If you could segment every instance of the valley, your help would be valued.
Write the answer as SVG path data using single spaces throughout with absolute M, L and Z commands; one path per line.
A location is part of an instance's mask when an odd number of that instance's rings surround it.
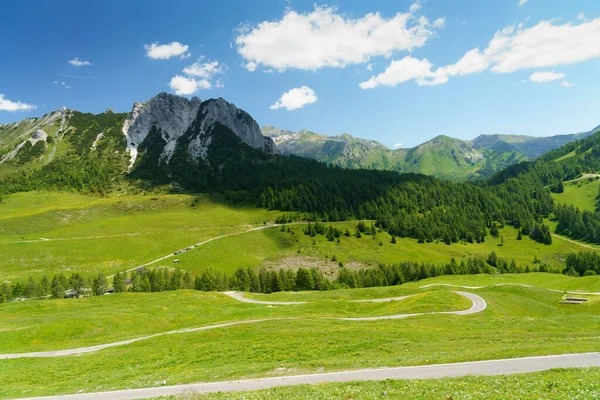
M 379 149 L 387 158 L 401 154 L 402 168 L 382 171 L 372 152 L 356 153 L 351 165 L 334 156 L 318 160 L 279 153 L 277 140 L 262 135 L 253 117 L 224 100 L 189 100 L 162 93 L 145 103 L 135 103 L 131 114 L 82 114 L 69 109 L 41 120 L 0 130 L 5 149 L 45 128 L 55 141 L 24 158 L 21 147 L 0 165 L 0 322 L 0 375 L 7 384 L 0 388 L 1 398 L 90 393 L 175 385 L 171 392 L 148 391 L 148 395 L 177 393 L 185 384 L 308 375 L 345 371 L 358 380 L 362 370 L 479 361 L 491 362 L 490 372 L 499 368 L 493 360 L 590 352 L 570 367 L 599 367 L 597 314 L 600 306 L 600 243 L 596 240 L 598 191 L 598 133 L 532 143 L 530 137 L 481 137 L 469 144 L 443 136 L 420 148 L 393 152 L 370 142 L 343 135 L 345 145 Z M 474 146 L 500 163 L 473 182 L 466 182 L 482 164 L 458 169 L 446 160 L 460 148 L 477 158 Z M 518 360 L 507 361 L 520 373 L 535 372 L 536 382 L 554 375 L 545 368 L 524 368 Z M 298 397 L 313 390 L 302 386 L 266 390 Z M 301 133 L 308 144 L 333 148 L 323 136 Z M 493 153 L 510 143 L 521 156 Z M 535 151 L 562 141 L 567 143 L 539 156 Z M 490 378 L 468 378 L 470 391 Z M 337 388 L 333 382 L 319 387 L 317 397 Z M 572 296 L 585 297 L 580 305 L 560 304 Z M 358 390 L 373 390 L 373 382 L 353 383 Z M 439 391 L 439 384 L 425 380 L 426 387 Z M 528 380 L 529 374 L 500 379 Z M 449 372 L 434 376 L 451 380 Z M 399 372 L 390 378 L 408 379 Z

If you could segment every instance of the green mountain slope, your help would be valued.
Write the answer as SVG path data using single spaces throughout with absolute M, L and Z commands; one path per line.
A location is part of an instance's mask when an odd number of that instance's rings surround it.
M 357 138 L 347 134 L 331 137 L 306 130 L 295 132 L 284 130 L 271 126 L 262 127 L 263 134 L 272 138 L 281 153 L 307 157 L 347 168 L 364 168 L 419 173 L 452 180 L 468 180 L 488 177 L 507 167 L 526 160 L 533 160 L 545 153 L 578 139 L 585 138 L 600 128 L 584 133 L 546 137 L 535 137 L 523 135 L 481 135 L 472 140 L 461 140 L 441 135 L 413 148 L 393 150 L 376 141 Z
M 439 136 L 414 148 L 393 150 L 376 141 L 356 138 L 348 134 L 331 137 L 305 130 L 295 132 L 282 130 L 270 126 L 262 127 L 263 134 L 272 138 L 280 152 L 314 159 L 347 168 L 364 168 L 419 173 L 452 180 L 466 180 L 488 176 L 509 165 L 527 159 L 518 149 L 513 147 L 501 149 L 502 145 L 491 143 L 489 147 L 478 149 L 469 142 L 444 136 Z

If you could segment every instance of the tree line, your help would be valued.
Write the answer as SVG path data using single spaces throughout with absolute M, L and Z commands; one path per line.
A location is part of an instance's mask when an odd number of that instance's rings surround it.
M 409 261 L 388 265 L 380 265 L 374 268 L 353 270 L 340 266 L 335 277 L 329 278 L 316 268 L 308 268 L 269 270 L 262 268 L 257 271 L 251 268 L 239 268 L 230 274 L 212 269 L 207 269 L 195 277 L 189 272 L 174 268 L 137 269 L 130 272 L 122 272 L 114 274 L 112 288 L 102 272 L 91 278 L 85 278 L 81 273 L 73 273 L 68 277 L 61 273 L 56 274 L 50 279 L 47 275 L 40 278 L 29 277 L 26 282 L 4 283 L 0 284 L 0 302 L 28 299 L 63 298 L 73 298 L 105 295 L 111 288 L 113 293 L 132 292 L 158 292 L 185 289 L 192 289 L 204 291 L 226 291 L 230 290 L 268 294 L 281 291 L 326 290 L 380 286 L 390 286 L 439 276 L 450 275 L 543 272 L 561 272 L 546 264 L 534 265 L 519 265 L 513 260 L 502 259 L 493 252 L 485 259 L 478 257 L 468 257 L 458 262 L 453 258 L 447 263 L 420 263 Z M 562 272 L 576 275 L 569 270 L 581 271 L 584 265 L 595 265 L 591 269 L 600 273 L 600 257 L 593 253 L 582 253 L 567 257 L 567 266 Z M 588 275 L 591 273 L 583 271 L 580 275 Z M 595 264 L 589 264 L 591 258 Z

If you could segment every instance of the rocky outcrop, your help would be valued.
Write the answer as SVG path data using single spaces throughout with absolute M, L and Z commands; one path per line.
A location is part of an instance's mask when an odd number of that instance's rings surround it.
M 221 98 L 217 99 L 212 99 L 202 102 L 196 97 L 189 99 L 162 92 L 146 103 L 134 103 L 132 111 L 123 126 L 123 131 L 127 141 L 127 150 L 130 155 L 130 170 L 138 156 L 138 148 L 146 138 L 153 128 L 159 131 L 165 143 L 160 159 L 168 161 L 177 147 L 179 139 L 187 135 L 194 135 L 188 146 L 189 153 L 195 158 L 205 159 L 208 147 L 211 143 L 211 139 L 208 134 L 212 126 L 217 122 L 228 128 L 246 144 L 269 153 L 275 153 L 275 146 L 271 139 L 263 136 L 258 124 L 249 114 Z M 188 132 L 193 125 L 194 132 Z
M 163 138 L 167 143 L 165 150 L 165 156 L 170 157 L 175 146 L 176 140 L 184 134 L 195 119 L 201 104 L 200 98 L 195 97 L 191 100 L 181 97 L 168 94 L 163 92 L 154 97 L 145 104 L 138 102 L 134 103 L 132 111 L 124 124 L 123 129 L 127 142 L 127 150 L 130 155 L 130 160 L 129 169 L 133 165 L 137 157 L 138 151 L 138 147 L 144 140 L 154 126 L 160 130 Z

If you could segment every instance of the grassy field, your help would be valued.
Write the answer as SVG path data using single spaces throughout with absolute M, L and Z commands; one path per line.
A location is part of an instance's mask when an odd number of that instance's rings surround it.
M 325 236 L 310 237 L 303 234 L 304 224 L 289 226 L 293 233 L 282 232 L 277 228 L 253 232 L 240 236 L 231 237 L 209 243 L 201 248 L 179 256 L 181 268 L 197 273 L 206 268 L 213 268 L 230 272 L 241 266 L 248 267 L 264 267 L 270 269 L 314 266 L 333 276 L 337 273 L 339 260 L 348 268 L 376 266 L 380 263 L 389 264 L 407 260 L 420 262 L 447 263 L 453 256 L 459 263 L 462 258 L 473 256 L 487 257 L 493 250 L 500 257 L 510 260 L 514 259 L 520 265 L 531 265 L 535 255 L 544 263 L 563 267 L 564 254 L 587 249 L 577 244 L 558 239 L 551 245 L 540 244 L 526 237 L 520 241 L 516 240 L 517 230 L 507 227 L 501 231 L 504 238 L 504 245 L 500 246 L 502 240 L 489 236 L 484 243 L 446 245 L 437 242 L 419 244 L 416 239 L 397 238 L 397 244 L 390 244 L 391 236 L 386 233 L 378 233 L 374 241 L 371 236 L 364 235 L 360 238 L 341 236 L 340 243 L 327 241 Z M 355 232 L 356 223 L 337 223 L 335 226 Z M 337 262 L 331 261 L 334 254 Z
M 457 400 L 476 399 L 499 400 L 537 400 L 541 399 L 552 400 L 589 400 L 600 399 L 600 368 L 584 368 L 580 369 L 558 369 L 537 373 L 487 377 L 468 377 L 433 380 L 390 380 L 366 382 L 331 383 L 315 385 L 305 385 L 276 388 L 251 392 L 200 394 L 191 394 L 183 396 L 161 397 L 162 400 L 184 399 L 189 400 L 215 400 L 302 399 L 327 400 L 331 399 L 348 400 L 373 399 L 432 400 Z
M 274 221 L 281 213 L 249 207 L 231 207 L 217 198 L 208 196 L 166 195 L 93 197 L 76 194 L 38 192 L 6 196 L 0 206 L 0 279 L 26 279 L 28 275 L 61 272 L 68 274 L 77 271 L 89 275 L 101 271 L 108 275 L 141 265 L 195 243 L 219 236 L 246 231 L 253 227 L 262 226 L 264 221 Z M 516 241 L 516 230 L 508 227 L 501 231 L 505 243 L 502 247 L 500 239 L 489 237 L 482 244 L 468 244 L 418 243 L 413 239 L 397 239 L 397 244 L 391 244 L 388 233 L 379 233 L 375 239 L 365 234 L 361 239 L 343 236 L 338 242 L 329 242 L 322 235 L 312 238 L 303 234 L 304 224 L 288 225 L 294 234 L 272 228 L 216 240 L 179 256 L 181 268 L 197 274 L 208 267 L 230 272 L 240 267 L 292 268 L 316 266 L 331 276 L 336 275 L 339 261 L 351 268 L 375 266 L 380 263 L 393 263 L 407 260 L 440 263 L 471 256 L 486 256 L 494 250 L 500 257 L 516 260 L 521 265 L 531 264 L 535 256 L 545 263 L 562 267 L 564 254 L 586 249 L 574 243 L 558 239 L 549 247 L 526 238 Z M 334 223 L 339 227 L 355 232 L 355 223 Z M 155 265 L 172 265 L 172 261 L 168 260 Z M 334 254 L 338 262 L 330 262 Z
M 31 274 L 78 271 L 86 273 L 102 271 L 108 274 L 137 266 L 163 256 L 181 248 L 219 235 L 240 232 L 274 219 L 279 213 L 248 207 L 232 207 L 214 198 L 207 196 L 167 195 L 96 197 L 65 193 L 23 193 L 5 197 L 0 206 L 0 251 L 3 256 L 0 260 L 0 279 L 23 278 Z M 198 198 L 197 206 L 190 206 Z
M 569 289 L 596 290 L 600 277 L 581 278 L 581 284 L 574 283 L 575 278 L 546 274 L 523 275 L 442 277 L 395 287 L 289 294 L 310 303 L 296 306 L 269 306 L 237 302 L 221 294 L 187 291 L 140 294 L 131 293 L 78 300 L 33 301 L 0 305 L 0 344 L 3 352 L 28 351 L 104 343 L 177 328 L 200 326 L 243 319 L 285 318 L 253 324 L 232 326 L 222 329 L 162 336 L 128 345 L 73 357 L 0 360 L 0 375 L 4 384 L 0 388 L 0 397 L 98 391 L 158 385 L 164 378 L 170 384 L 320 372 L 371 367 L 413 365 L 549 354 L 598 351 L 600 296 L 590 296 L 591 302 L 576 306 L 559 305 L 562 294 L 542 289 L 511 286 L 494 286 L 470 291 L 483 297 L 489 305 L 485 311 L 471 316 L 441 315 L 426 315 L 399 320 L 365 321 L 339 321 L 330 317 L 348 316 L 385 315 L 392 313 L 468 308 L 462 299 L 444 287 L 417 289 L 424 283 L 458 283 L 472 285 L 513 281 L 529 285 L 551 280 L 553 289 Z M 377 298 L 402 295 L 420 292 L 415 298 L 393 303 L 346 303 L 338 300 L 352 298 Z M 277 300 L 286 294 L 275 294 L 260 297 Z
M 559 194 L 553 193 L 552 195 L 555 200 L 561 203 L 567 204 L 571 204 L 580 209 L 594 211 L 597 203 L 597 198 L 600 193 L 600 180 L 592 179 L 591 181 L 587 179 L 581 179 L 573 181 L 564 184 L 564 192 Z

